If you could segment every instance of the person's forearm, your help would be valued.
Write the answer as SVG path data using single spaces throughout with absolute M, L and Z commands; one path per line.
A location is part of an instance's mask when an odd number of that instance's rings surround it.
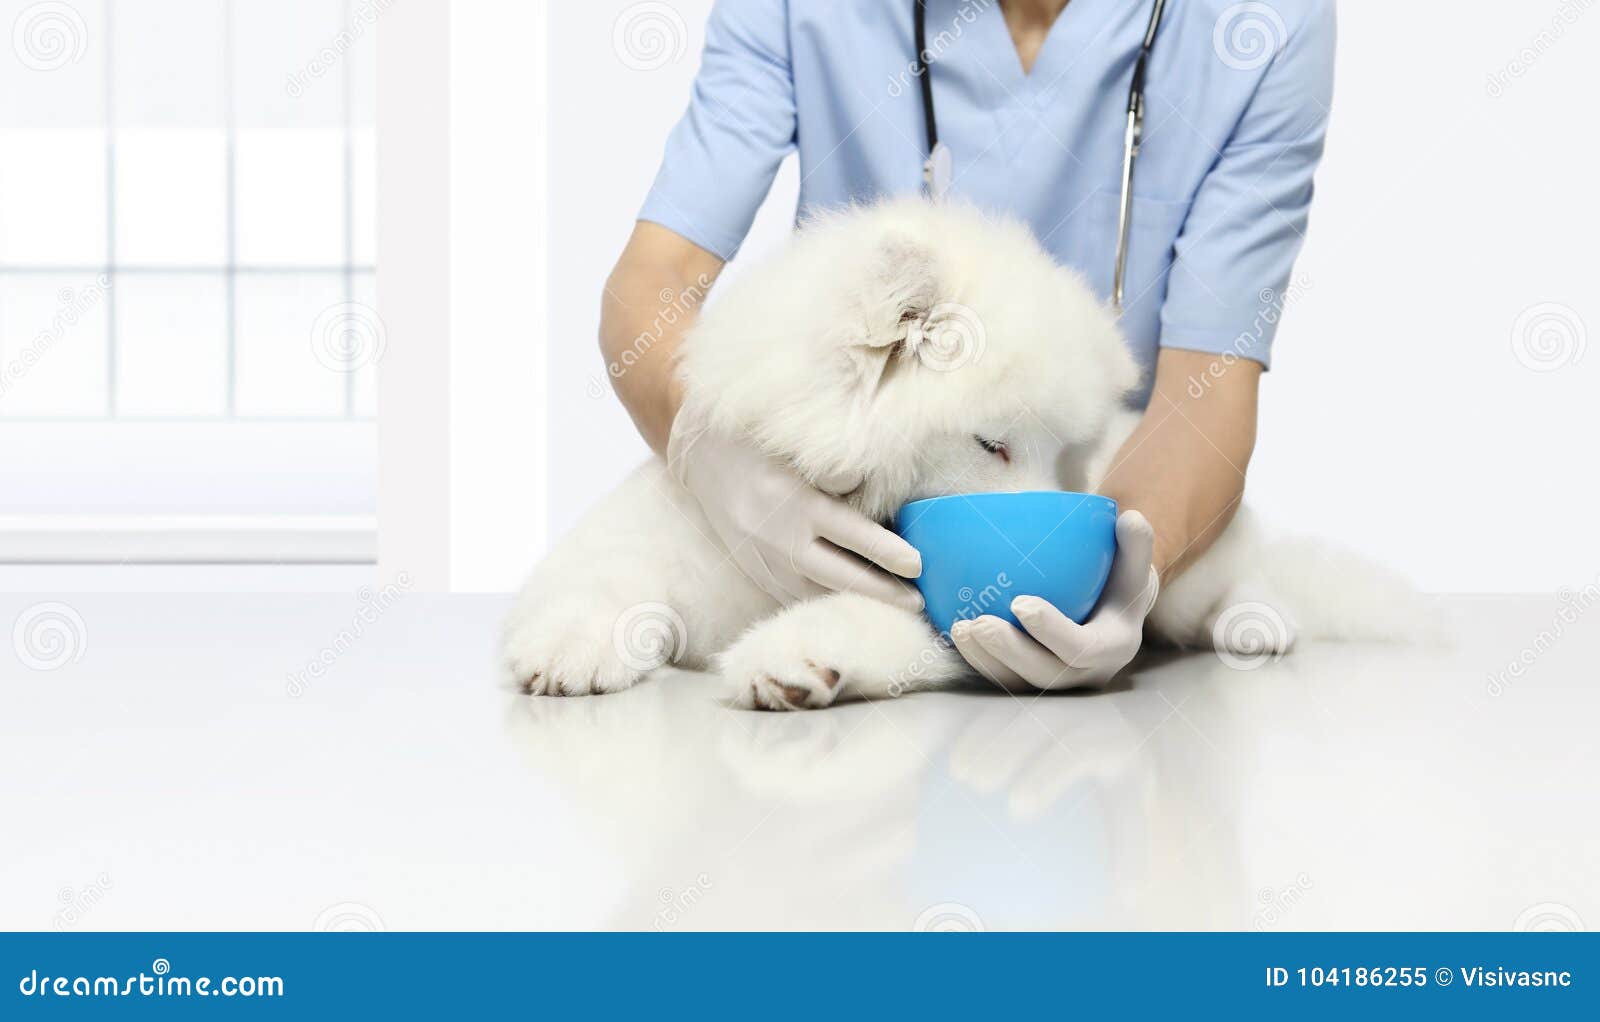
M 722 265 L 718 259 L 657 224 L 640 222 L 607 282 L 603 296 L 599 340 L 608 379 L 644 439 L 659 454 L 664 452 L 682 394 L 674 373 L 674 357 L 684 332 L 696 319 L 707 292 Z
M 1215 355 L 1169 349 L 1161 353 L 1153 396 L 1140 423 L 1118 453 L 1099 489 L 1125 509 L 1137 509 L 1151 522 L 1155 533 L 1154 565 L 1164 584 L 1176 577 L 1209 547 L 1230 521 L 1242 497 L 1246 471 L 1255 441 L 1257 383 L 1261 367 L 1243 358 L 1225 364 Z

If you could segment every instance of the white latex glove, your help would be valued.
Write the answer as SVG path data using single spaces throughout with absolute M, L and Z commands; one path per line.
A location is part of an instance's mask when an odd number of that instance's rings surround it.
M 1125 511 L 1116 522 L 1117 550 L 1107 585 L 1092 616 L 1080 626 L 1047 602 L 1035 596 L 1017 596 L 1010 607 L 1028 634 L 989 614 L 970 621 L 959 621 L 951 628 L 951 637 L 964 659 L 988 679 L 1013 691 L 1024 684 L 1039 689 L 1060 689 L 1107 683 L 1132 660 L 1141 645 L 1144 620 L 1156 601 L 1160 581 L 1152 565 L 1154 533 L 1147 520 L 1136 511 Z
M 830 591 L 853 591 L 920 612 L 924 601 L 915 588 L 895 577 L 916 578 L 921 572 L 921 558 L 915 547 L 838 499 L 808 484 L 786 466 L 762 452 L 749 441 L 685 425 L 681 414 L 668 442 L 668 468 L 694 497 L 742 572 L 782 605 Z

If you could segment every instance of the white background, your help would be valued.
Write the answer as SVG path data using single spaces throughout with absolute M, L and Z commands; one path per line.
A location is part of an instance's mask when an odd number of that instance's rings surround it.
M 1456 4 L 1341 4 L 1336 101 L 1307 242 L 1298 267 L 1311 283 L 1286 316 L 1264 392 L 1259 444 L 1247 497 L 1275 522 L 1342 542 L 1392 563 L 1428 589 L 1447 591 L 1539 591 L 1592 582 L 1600 568 L 1592 403 L 1600 396 L 1600 353 L 1546 374 L 1527 369 L 1513 354 L 1513 328 L 1525 308 L 1547 301 L 1575 311 L 1585 331 L 1600 330 L 1592 99 L 1600 93 L 1600 13 L 1571 4 Z M 550 11 L 550 387 L 549 528 L 554 537 L 645 454 L 624 412 L 611 396 L 592 396 L 604 378 L 596 344 L 600 289 L 656 169 L 665 136 L 686 104 L 709 2 L 673 0 L 686 29 L 681 57 L 649 72 L 625 67 L 612 50 L 612 24 L 629 3 L 558 4 Z M 741 259 L 767 250 L 786 232 L 797 192 L 790 160 Z M 1487 83 L 1515 60 L 1525 69 L 1491 97 Z M 1560 10 L 1581 12 L 1554 32 Z
M 618 2 L 552 5 L 549 14 L 551 46 L 549 132 L 551 202 L 549 208 L 550 281 L 549 406 L 552 429 L 548 461 L 550 537 L 557 537 L 575 522 L 584 510 L 649 453 L 611 391 L 598 350 L 598 315 L 603 284 L 630 231 L 660 161 L 665 139 L 685 108 L 702 41 L 709 0 L 673 1 L 684 31 L 670 48 L 679 57 L 649 71 L 628 66 L 618 57 L 613 35 L 620 14 L 640 5 Z M 775 250 L 790 233 L 798 193 L 797 163 L 788 158 L 737 260 L 719 280 L 732 280 L 738 265 Z M 669 20 L 653 23 L 674 28 Z

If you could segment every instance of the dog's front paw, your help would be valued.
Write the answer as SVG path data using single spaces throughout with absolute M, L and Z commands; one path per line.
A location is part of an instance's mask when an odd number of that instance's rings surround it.
M 599 642 L 579 634 L 529 629 L 515 632 L 506 639 L 502 655 L 503 668 L 509 682 L 525 693 L 533 695 L 571 696 L 620 691 L 632 686 L 643 676 L 644 671 L 629 666 L 613 653 L 608 640 Z
M 508 624 L 501 661 L 510 683 L 531 695 L 573 696 L 621 691 L 632 686 L 648 672 L 677 659 L 686 648 L 682 619 L 666 604 L 649 603 L 635 605 L 615 617 L 590 614 L 537 614 Z
M 842 674 L 831 658 L 815 655 L 815 642 L 807 643 L 804 629 L 796 629 L 794 621 L 781 618 L 764 623 L 747 634 L 721 655 L 720 671 L 727 696 L 735 707 L 748 709 L 791 710 L 823 708 L 834 702 L 842 687 Z
M 826 599 L 798 605 L 753 627 L 718 657 L 718 666 L 727 700 L 736 708 L 775 710 L 817 709 L 831 705 L 850 684 L 837 643 L 833 641 L 841 622 L 833 618 Z
M 892 697 L 961 676 L 962 662 L 954 652 L 944 648 L 921 615 L 858 594 L 835 593 L 795 605 L 755 626 L 718 658 L 725 691 L 734 707 L 782 710 L 820 708 L 851 699 Z
M 732 669 L 725 667 L 723 673 L 733 704 L 741 709 L 792 710 L 823 708 L 831 704 L 840 690 L 841 673 L 835 668 L 805 658 L 797 663 L 773 664 Z

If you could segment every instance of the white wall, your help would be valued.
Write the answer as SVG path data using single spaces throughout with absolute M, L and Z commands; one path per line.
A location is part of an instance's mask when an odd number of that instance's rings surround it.
M 673 0 L 678 19 L 639 16 L 643 7 L 656 12 L 667 6 L 610 1 L 551 5 L 549 144 L 550 337 L 548 351 L 550 444 L 548 528 L 552 539 L 568 529 L 588 505 L 649 453 L 610 389 L 597 346 L 598 315 L 603 282 L 627 238 L 657 168 L 666 136 L 686 107 L 711 0 Z M 796 160 L 788 159 L 744 247 L 721 279 L 732 280 L 739 266 L 780 244 L 790 231 L 798 194 Z M 647 70 L 624 63 L 613 42 L 620 14 L 629 10 L 635 31 L 661 27 L 662 55 L 629 63 L 655 65 Z M 640 47 L 651 35 L 630 35 Z
M 1342 4 L 1338 86 L 1330 144 L 1301 269 L 1311 283 L 1286 318 L 1265 392 L 1259 455 L 1251 471 L 1250 498 L 1272 518 L 1381 556 L 1434 590 L 1542 590 L 1594 581 L 1600 565 L 1592 403 L 1600 393 L 1600 354 L 1547 373 L 1527 369 L 1513 352 L 1513 328 L 1526 308 L 1558 302 L 1579 317 L 1572 329 L 1600 328 L 1600 296 L 1595 285 L 1597 212 L 1592 101 L 1600 92 L 1600 12 L 1572 3 L 1462 5 L 1430 0 L 1410 4 Z M 656 70 L 629 69 L 613 52 L 613 22 L 629 2 L 551 5 L 550 167 L 549 526 L 554 537 L 645 452 L 605 386 L 595 342 L 599 289 L 655 171 L 664 138 L 686 102 L 708 1 L 674 0 L 684 26 L 682 55 L 673 60 L 676 27 L 666 20 L 668 56 Z M 787 230 L 796 188 L 791 164 L 759 220 L 746 256 L 770 247 Z M 1569 24 L 1557 12 L 1583 11 Z
M 453 591 L 498 591 L 516 587 L 545 544 L 546 482 L 539 454 L 545 447 L 547 417 L 540 396 L 549 391 L 544 376 L 546 246 L 546 94 L 546 5 L 522 0 L 453 0 L 451 18 L 450 176 L 451 180 L 451 384 L 453 448 L 449 481 Z
M 455 0 L 450 4 L 394 4 L 380 25 L 380 308 L 389 324 L 390 349 L 380 369 L 379 577 L 389 579 L 404 571 L 421 591 L 500 591 L 515 588 L 544 545 L 544 408 L 545 268 L 545 7 L 516 0 Z
M 1600 96 L 1600 11 L 1591 6 L 1521 74 L 1490 96 L 1490 76 L 1505 69 L 1569 4 L 1455 4 L 1434 1 L 1402 4 L 1343 3 L 1333 124 L 1301 268 L 1313 282 L 1304 302 L 1287 315 L 1265 394 L 1260 451 L 1251 473 L 1251 497 L 1273 516 L 1381 555 L 1435 590 L 1542 590 L 1593 582 L 1600 571 L 1594 405 L 1600 394 L 1600 355 L 1543 374 L 1524 367 L 1513 352 L 1513 329 L 1524 309 L 1542 302 L 1562 303 L 1579 317 L 1574 329 L 1600 330 L 1595 248 L 1600 209 L 1595 183 L 1594 97 Z

